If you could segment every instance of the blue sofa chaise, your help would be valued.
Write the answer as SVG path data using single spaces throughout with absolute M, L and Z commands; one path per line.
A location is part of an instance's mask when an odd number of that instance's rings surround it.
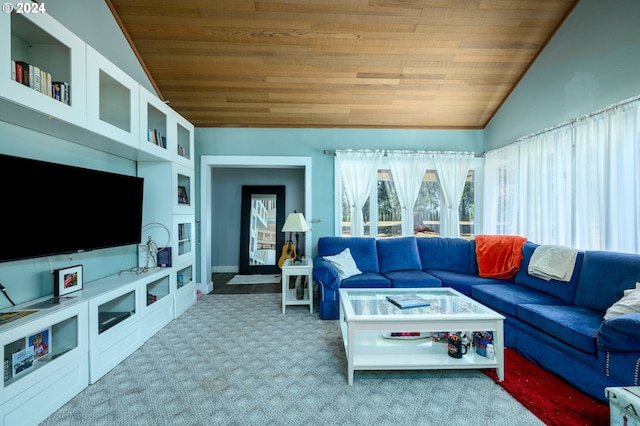
M 381 239 L 362 237 L 324 237 L 319 239 L 313 274 L 319 289 L 320 318 L 336 320 L 339 316 L 339 288 L 369 288 L 402 287 L 408 288 L 451 287 L 469 296 L 505 316 L 505 345 L 596 399 L 606 402 L 604 387 L 638 386 L 640 382 L 640 313 L 627 313 L 603 320 L 607 310 L 622 298 L 625 290 L 634 289 L 640 278 L 640 255 L 600 251 L 578 251 L 570 281 L 544 280 L 529 274 L 528 267 L 534 252 L 539 245 L 528 241 L 523 246 L 519 271 L 510 279 L 487 278 L 479 276 L 475 242 L 458 238 L 420 238 L 408 237 Z M 362 273 L 342 279 L 333 264 L 323 258 L 341 253 L 348 247 L 353 260 Z

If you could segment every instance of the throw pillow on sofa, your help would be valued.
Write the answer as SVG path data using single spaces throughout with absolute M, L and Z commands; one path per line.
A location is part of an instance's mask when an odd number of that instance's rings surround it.
M 347 248 L 340 253 L 332 256 L 323 256 L 323 260 L 324 259 L 332 264 L 336 269 L 341 280 L 348 278 L 352 276 L 357 275 L 362 273 L 358 268 L 352 256 L 349 248 Z
M 621 315 L 640 312 L 640 282 L 636 282 L 636 289 L 631 289 L 625 290 L 621 299 L 608 308 L 604 317 L 605 320 Z

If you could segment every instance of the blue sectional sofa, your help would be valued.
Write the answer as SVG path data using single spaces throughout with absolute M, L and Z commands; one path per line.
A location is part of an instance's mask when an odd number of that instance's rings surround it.
M 471 297 L 505 316 L 505 345 L 598 400 L 606 402 L 604 387 L 638 386 L 640 382 L 640 313 L 628 313 L 604 320 L 605 311 L 623 296 L 624 290 L 633 289 L 640 280 L 640 255 L 600 251 L 578 251 L 570 281 L 543 280 L 528 274 L 528 265 L 538 244 L 526 242 L 522 248 L 522 259 L 519 270 L 511 280 L 480 277 L 476 255 L 476 242 L 457 238 L 419 238 L 409 237 L 382 239 L 347 237 L 322 237 L 318 242 L 318 252 L 314 260 L 314 280 L 319 289 L 321 319 L 337 319 L 339 315 L 339 288 L 367 288 L 402 287 L 406 288 L 451 287 Z M 361 273 L 342 280 L 334 265 L 323 258 L 341 253 L 347 248 Z

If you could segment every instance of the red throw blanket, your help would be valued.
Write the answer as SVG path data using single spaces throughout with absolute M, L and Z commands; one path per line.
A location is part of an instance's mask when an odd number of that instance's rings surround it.
M 477 235 L 475 239 L 476 241 L 476 254 L 479 271 L 479 276 L 503 279 L 512 279 L 519 270 L 521 260 L 523 259 L 522 248 L 527 239 L 519 236 L 493 235 Z

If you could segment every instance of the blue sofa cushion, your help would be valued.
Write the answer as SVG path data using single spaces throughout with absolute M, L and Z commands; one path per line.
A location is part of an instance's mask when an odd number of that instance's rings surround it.
M 476 244 L 475 240 L 471 240 L 470 242 L 469 249 L 469 273 L 475 275 L 479 275 L 479 269 L 477 259 L 476 248 Z
M 598 348 L 603 351 L 616 352 L 640 352 L 640 313 L 634 313 L 619 316 L 606 320 L 601 325 L 598 331 Z
M 397 238 L 377 239 L 377 246 L 379 266 L 379 271 L 382 273 L 393 271 L 414 270 L 421 270 L 422 266 L 420 260 L 416 239 L 415 237 L 401 237 Z
M 583 307 L 570 305 L 552 305 L 520 304 L 516 313 L 518 318 L 542 330 L 563 342 L 590 354 L 596 354 L 596 340 L 597 332 L 602 322 L 602 314 L 598 311 Z
M 584 252 L 578 252 L 575 265 L 574 272 L 570 281 L 568 282 L 553 280 L 548 281 L 529 275 L 527 271 L 529 263 L 534 251 L 540 245 L 527 241 L 523 247 L 523 258 L 520 269 L 514 278 L 515 283 L 535 289 L 555 296 L 569 303 L 573 303 L 576 288 L 580 270 L 584 256 Z
M 351 254 L 359 270 L 363 272 L 379 273 L 377 245 L 375 238 L 367 237 L 321 237 L 318 241 L 318 256 L 330 256 L 338 254 L 345 250 L 346 248 L 350 248 Z
M 640 255 L 603 251 L 585 251 L 574 300 L 575 305 L 582 306 L 604 312 L 622 297 L 625 289 L 635 288 L 635 282 L 640 281 Z
M 444 238 L 436 237 L 432 238 L 426 237 L 416 239 L 422 267 L 423 270 L 430 270 L 434 269 L 464 273 L 469 273 L 469 261 L 470 241 L 460 238 Z
M 471 288 L 471 294 L 473 298 L 492 308 L 493 308 L 512 316 L 517 316 L 517 306 L 520 304 L 527 304 L 567 305 L 567 303 L 557 297 L 531 289 L 527 287 L 518 285 L 509 282 L 504 285 L 487 284 L 489 285 L 476 285 Z
M 439 279 L 428 273 L 420 270 L 405 270 L 401 271 L 392 271 L 383 273 L 383 275 L 391 281 L 391 286 L 395 288 L 414 288 L 437 287 L 441 287 L 441 282 Z
M 341 281 L 340 286 L 342 288 L 386 288 L 391 287 L 391 283 L 388 279 L 381 275 L 376 273 L 363 273 L 345 279 Z
M 467 273 L 455 272 L 448 270 L 444 270 L 430 269 L 432 270 L 425 271 L 439 279 L 442 283 L 442 287 L 450 287 L 468 296 L 471 296 L 471 288 L 476 285 L 491 284 L 497 284 L 499 285 L 510 284 L 510 282 L 506 280 L 480 277 L 476 275 L 472 275 Z

